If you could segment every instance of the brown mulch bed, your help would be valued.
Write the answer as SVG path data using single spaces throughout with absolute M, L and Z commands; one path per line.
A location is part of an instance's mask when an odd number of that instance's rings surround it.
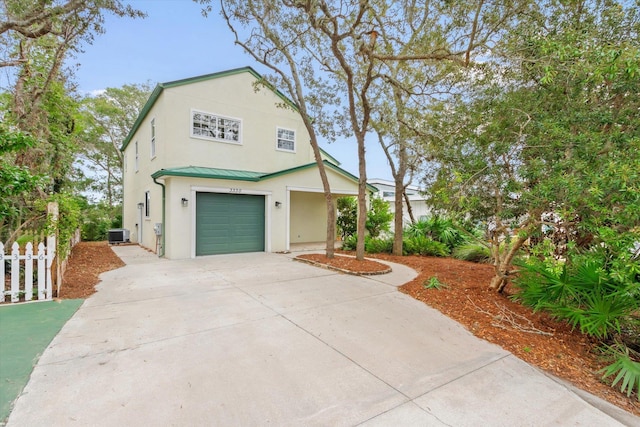
M 400 287 L 401 291 L 427 304 L 460 323 L 476 336 L 498 345 L 525 361 L 569 382 L 640 417 L 640 403 L 635 395 L 630 398 L 601 381 L 601 375 L 596 372 L 607 364 L 599 359 L 596 343 L 577 331 L 573 331 L 566 323 L 556 321 L 541 313 L 536 313 L 507 298 L 514 291 L 508 285 L 504 296 L 488 290 L 488 284 L 493 274 L 492 266 L 467 262 L 453 259 L 413 256 L 399 257 L 388 255 L 367 255 L 368 258 L 377 258 L 406 265 L 419 272 L 416 279 Z M 73 249 L 61 293 L 61 298 L 83 298 L 92 294 L 102 272 L 121 267 L 123 263 L 114 253 L 106 242 L 82 242 Z M 370 261 L 358 262 L 352 258 L 340 257 L 333 264 L 339 268 L 363 271 L 379 268 L 386 265 Z M 437 289 L 428 289 L 424 286 L 434 276 L 447 287 Z M 323 260 L 319 256 L 315 262 Z
M 99 283 L 99 275 L 104 272 L 119 268 L 125 265 L 123 261 L 112 251 L 107 242 L 80 242 L 73 248 L 68 261 L 67 269 L 64 275 L 59 297 L 65 299 L 86 298 L 95 292 L 95 285 Z
M 327 266 L 333 269 L 354 274 L 369 275 L 383 274 L 391 271 L 390 267 L 385 264 L 371 260 L 366 259 L 361 261 L 356 260 L 354 257 L 348 256 L 336 255 L 332 258 L 328 258 L 325 254 L 303 254 L 296 257 L 298 259 L 306 261 L 323 266 Z
M 598 371 L 608 364 L 600 358 L 596 341 L 571 328 L 567 323 L 557 321 L 544 313 L 536 313 L 509 298 L 515 291 L 509 284 L 502 295 L 487 289 L 494 272 L 492 265 L 479 264 L 448 258 L 409 256 L 400 257 L 380 254 L 369 256 L 409 266 L 419 273 L 416 279 L 400 287 L 401 291 L 427 304 L 460 323 L 476 336 L 498 345 L 525 361 L 557 377 L 567 380 L 577 387 L 601 398 L 635 415 L 640 417 L 640 403 L 637 396 L 628 397 L 616 389 L 603 382 Z M 439 289 L 424 287 L 433 276 L 446 286 Z

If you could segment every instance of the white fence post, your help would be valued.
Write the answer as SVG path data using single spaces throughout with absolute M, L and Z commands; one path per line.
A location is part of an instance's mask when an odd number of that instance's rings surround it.
M 11 302 L 19 302 L 19 289 L 20 267 L 19 263 L 20 257 L 19 250 L 19 246 L 17 242 L 14 242 L 12 246 L 11 259 Z
M 46 272 L 46 265 L 47 261 L 46 250 L 44 245 L 41 241 L 38 246 L 38 255 L 37 259 L 38 269 L 38 299 L 46 299 L 46 282 L 48 274 Z
M 30 242 L 28 242 L 25 249 L 25 257 L 24 255 L 25 263 L 25 301 L 31 301 L 33 297 L 33 244 Z

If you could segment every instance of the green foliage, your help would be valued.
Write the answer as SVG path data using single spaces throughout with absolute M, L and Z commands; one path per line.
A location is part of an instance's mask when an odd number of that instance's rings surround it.
M 82 221 L 81 236 L 84 241 L 102 241 L 108 239 L 108 230 L 114 228 L 121 228 L 122 222 L 121 207 L 117 206 L 113 208 L 106 203 L 100 203 L 96 205 L 88 205 L 82 209 Z
M 490 248 L 485 244 L 474 242 L 467 242 L 469 243 L 464 243 L 459 246 L 455 247 L 452 254 L 454 258 L 479 263 L 485 263 L 490 262 L 492 258 L 491 255 Z
M 119 148 L 133 126 L 137 117 L 150 95 L 153 88 L 150 84 L 129 85 L 118 88 L 108 88 L 98 96 L 88 96 L 81 100 L 78 122 L 81 129 L 78 136 L 79 140 L 79 162 L 82 166 L 82 172 L 87 175 L 87 187 L 92 191 L 100 194 L 109 206 L 118 206 L 122 193 L 122 177 L 123 155 Z
M 342 249 L 348 251 L 352 251 L 356 249 L 357 241 L 357 236 L 355 235 L 350 235 L 345 238 L 342 243 Z
M 416 237 L 420 236 L 427 237 L 435 241 L 443 243 L 448 248 L 449 253 L 456 247 L 467 242 L 469 233 L 463 230 L 453 219 L 437 215 L 433 215 L 408 226 L 405 231 L 405 235 L 412 237 Z
M 603 374 L 603 380 L 615 374 L 616 376 L 612 383 L 612 387 L 616 386 L 621 380 L 620 391 L 626 393 L 629 398 L 634 390 L 634 388 L 638 399 L 640 402 L 640 354 L 637 353 L 624 346 L 618 345 L 606 347 L 606 351 L 614 360 L 614 362 L 598 372 Z M 636 356 L 632 358 L 632 352 Z
M 584 333 L 603 339 L 621 332 L 621 326 L 630 321 L 632 314 L 640 308 L 640 300 L 639 261 L 631 258 L 630 246 L 616 256 L 610 252 L 614 249 L 604 241 L 587 252 L 581 253 L 570 253 L 565 263 L 550 258 L 540 259 L 533 257 L 520 264 L 520 271 L 515 283 L 519 290 L 516 298 L 537 310 L 545 310 L 579 328 Z M 626 262 L 619 261 L 626 258 Z
M 393 249 L 393 238 L 374 238 L 370 236 L 365 236 L 365 251 L 368 253 L 391 253 Z
M 440 290 L 448 287 L 448 285 L 444 283 L 440 282 L 436 276 L 432 276 L 422 284 L 425 289 L 433 289 Z
M 394 216 L 390 209 L 390 203 L 378 197 L 373 197 L 371 200 L 371 205 L 367 214 L 366 229 L 372 238 L 377 238 L 381 234 L 390 230 L 390 223 Z
M 415 255 L 430 256 L 445 257 L 449 255 L 448 247 L 441 242 L 437 242 L 425 236 L 418 236 L 414 237 L 405 237 L 403 244 L 403 255 Z M 369 253 L 392 253 L 393 245 L 393 238 L 373 238 L 367 235 L 365 238 L 365 251 Z M 343 242 L 342 250 L 356 250 L 357 236 L 353 235 L 346 238 Z
M 370 236 L 365 236 L 365 251 L 368 253 L 391 253 L 393 245 L 393 238 L 373 238 Z M 357 239 L 357 235 L 352 235 L 343 240 L 342 250 L 356 250 Z
M 405 255 L 419 255 L 428 256 L 445 257 L 449 255 L 449 248 L 443 243 L 435 241 L 428 237 L 420 235 L 412 237 L 405 237 L 403 244 L 403 251 Z
M 28 149 L 36 144 L 35 139 L 30 136 L 20 132 L 9 130 L 4 124 L 0 124 L 0 218 L 2 218 L 1 226 L 11 218 L 19 214 L 19 204 L 15 197 L 23 195 L 32 191 L 44 183 L 44 177 L 39 175 L 34 175 L 27 167 L 15 165 L 14 160 L 7 155 L 10 153 L 21 152 Z
M 52 215 L 48 215 L 45 228 L 45 232 L 49 235 L 57 234 L 57 254 L 62 259 L 66 259 L 70 249 L 69 242 L 72 237 L 81 224 L 81 210 L 78 198 L 64 193 L 59 193 L 49 197 L 49 198 L 38 202 L 39 209 L 46 212 L 48 202 L 58 202 L 58 217 L 56 221 Z
M 342 197 L 337 199 L 337 215 L 336 224 L 340 235 L 345 242 L 350 237 L 356 235 L 357 225 L 357 199 L 354 197 Z

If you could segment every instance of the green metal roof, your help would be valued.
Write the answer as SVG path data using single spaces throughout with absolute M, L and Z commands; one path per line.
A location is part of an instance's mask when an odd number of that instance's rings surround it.
M 158 84 L 155 88 L 141 111 L 124 141 L 120 150 L 123 151 L 127 146 L 145 118 L 165 88 L 171 88 L 214 79 L 247 72 L 254 76 L 257 80 L 263 80 L 266 86 L 271 90 L 287 104 L 297 111 L 297 105 L 267 81 L 251 67 L 246 67 L 238 68 L 194 77 Z
M 246 171 L 205 167 L 187 166 L 188 167 L 183 167 L 167 169 L 161 169 L 152 174 L 152 178 L 157 178 L 165 176 L 193 177 L 196 178 L 221 179 L 258 182 L 266 174 L 260 172 Z
M 155 179 L 167 176 L 185 177 L 215 179 L 258 182 L 312 168 L 317 167 L 317 163 L 313 162 L 308 164 L 271 173 L 267 173 L 215 168 L 192 166 L 165 169 L 161 169 L 153 173 L 151 177 Z M 327 160 L 323 160 L 324 166 L 356 182 L 358 178 L 350 173 L 331 162 Z M 368 191 L 377 191 L 377 188 L 367 183 Z

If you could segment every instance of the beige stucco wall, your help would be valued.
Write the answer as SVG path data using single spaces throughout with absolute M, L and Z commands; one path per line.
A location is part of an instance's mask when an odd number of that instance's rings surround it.
M 131 231 L 131 240 L 155 251 L 157 241 L 153 229 L 154 224 L 162 222 L 162 211 L 161 207 L 162 193 L 161 187 L 155 184 L 151 178 L 151 174 L 162 167 L 161 155 L 163 145 L 167 142 L 159 128 L 164 122 L 163 94 L 150 111 L 142 125 L 134 136 L 124 152 L 125 159 L 123 177 L 123 226 Z M 150 217 L 140 216 L 141 210 L 137 208 L 137 203 L 143 203 L 146 190 L 150 192 Z M 152 158 L 150 149 L 151 145 L 151 121 L 155 117 L 156 127 L 156 156 Z M 135 167 L 135 147 L 138 142 L 138 171 Z M 142 242 L 138 238 L 140 229 L 142 233 Z
M 290 191 L 290 243 L 319 242 L 326 240 L 326 225 L 327 215 L 325 198 L 323 193 L 314 193 Z
M 130 230 L 132 240 L 155 251 L 157 240 L 152 228 L 155 223 L 162 223 L 162 187 L 153 182 L 151 175 L 162 169 L 190 166 L 243 170 L 270 173 L 313 163 L 313 155 L 306 130 L 298 113 L 289 109 L 276 107 L 284 101 L 269 89 L 254 90 L 255 77 L 247 72 L 241 73 L 164 89 L 141 123 L 124 152 L 125 156 L 123 216 L 124 227 Z M 194 255 L 195 229 L 195 192 L 200 191 L 228 192 L 233 188 L 245 193 L 266 195 L 265 211 L 267 235 L 265 239 L 267 251 L 289 250 L 289 235 L 317 237 L 304 228 L 310 222 L 317 223 L 318 215 L 324 215 L 324 204 L 316 203 L 313 196 L 306 201 L 318 205 L 320 213 L 309 217 L 308 208 L 290 210 L 290 192 L 322 193 L 322 187 L 317 169 L 312 167 L 258 182 L 165 177 L 157 180 L 166 185 L 165 256 L 169 258 L 188 258 Z M 241 120 L 241 144 L 236 144 L 202 139 L 191 136 L 191 115 L 194 110 Z M 328 169 L 333 193 L 354 194 L 358 191 L 354 180 Z M 295 130 L 296 136 L 296 149 L 294 153 L 277 150 L 276 127 Z M 150 216 L 141 218 L 137 204 L 144 202 L 145 191 L 150 191 L 151 205 Z M 156 135 L 156 157 L 150 157 L 151 119 L 155 119 Z M 139 149 L 139 166 L 135 171 L 135 144 L 137 140 Z M 183 197 L 189 200 L 189 207 L 183 207 L 180 202 Z M 319 240 L 324 240 L 324 229 L 318 233 Z M 296 231 L 291 234 L 290 224 L 296 226 Z M 275 200 L 284 204 L 276 209 Z M 137 239 L 141 229 L 142 240 Z
M 318 172 L 314 167 L 259 182 L 253 182 L 180 177 L 166 177 L 164 181 L 167 189 L 166 202 L 165 257 L 172 259 L 181 259 L 195 256 L 195 233 L 196 191 L 229 193 L 232 188 L 242 194 L 259 194 L 265 196 L 265 250 L 272 252 L 290 250 L 289 243 L 323 241 L 325 237 L 326 209 Z M 342 188 L 342 194 L 355 194 L 356 183 L 329 169 L 330 183 L 337 188 Z M 181 201 L 183 197 L 189 200 L 187 208 L 182 206 Z M 291 186 L 290 183 L 305 184 L 304 186 Z M 276 201 L 281 202 L 281 207 L 275 207 Z
M 293 167 L 310 162 L 311 155 L 308 134 L 297 112 L 287 108 L 279 108 L 275 106 L 284 102 L 270 90 L 264 88 L 256 92 L 253 85 L 255 77 L 248 72 L 224 77 L 166 89 L 163 94 L 164 102 L 171 107 L 170 125 L 159 129 L 170 143 L 164 145 L 163 162 L 165 168 L 179 167 L 189 165 L 266 172 L 272 172 Z M 217 141 L 191 136 L 191 115 L 194 110 L 241 120 L 240 144 Z M 295 130 L 295 153 L 277 150 L 276 143 L 276 131 L 278 127 Z

